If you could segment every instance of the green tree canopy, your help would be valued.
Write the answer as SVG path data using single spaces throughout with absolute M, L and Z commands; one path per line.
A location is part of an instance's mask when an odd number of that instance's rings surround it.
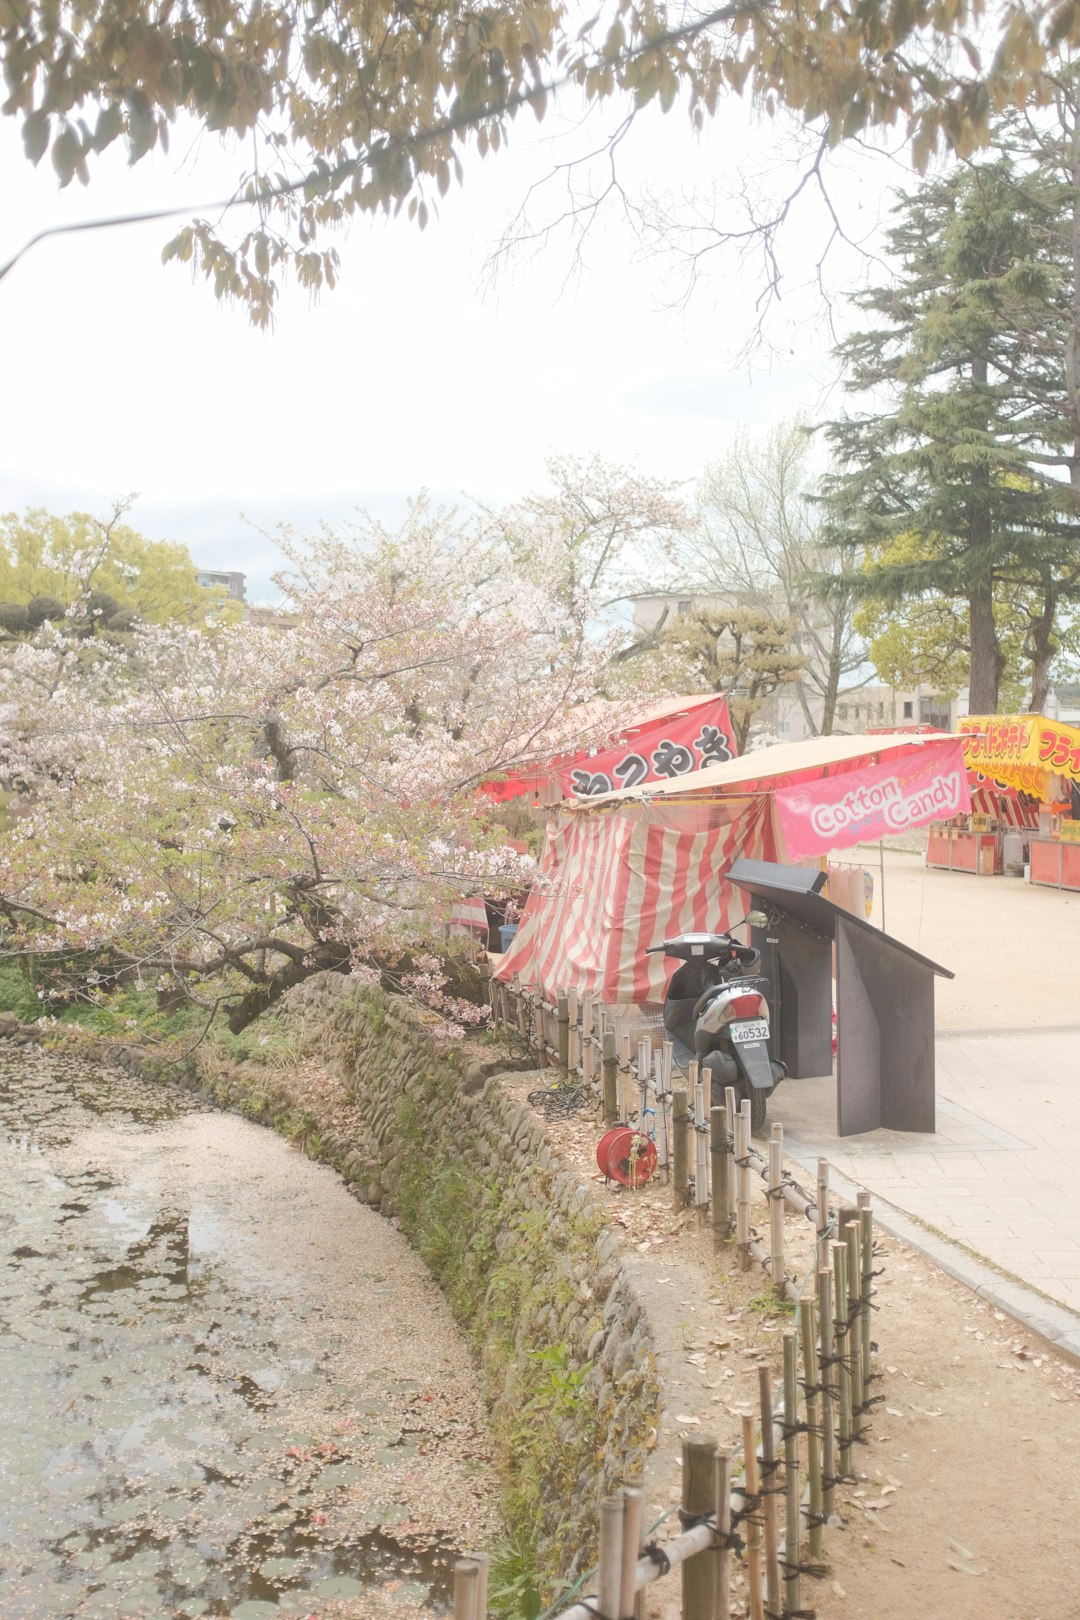
M 257 223 L 230 237 L 227 226 L 197 218 L 169 244 L 166 254 L 194 262 L 219 294 L 247 300 L 256 321 L 269 320 L 282 268 L 291 264 L 301 284 L 314 288 L 334 281 L 337 256 L 321 244 L 326 230 L 357 212 L 406 209 L 421 227 L 462 170 L 461 155 L 471 141 L 481 156 L 502 146 L 515 114 L 527 107 L 541 118 L 553 89 L 566 84 L 590 102 L 612 102 L 627 117 L 654 101 L 666 111 L 681 97 L 698 128 L 729 93 L 751 96 L 768 117 L 784 106 L 818 127 L 829 145 L 873 127 L 902 128 L 919 169 L 942 146 L 964 154 L 984 140 L 992 112 L 1040 88 L 1042 65 L 1080 39 L 1080 12 L 1071 0 L 1036 8 L 1007 4 L 987 23 L 979 0 L 735 0 L 707 12 L 658 0 L 625 0 L 584 22 L 557 0 L 427 3 L 399 0 L 247 4 L 245 0 L 197 0 L 186 6 L 130 0 L 84 0 L 60 13 L 52 0 L 0 0 L 0 42 L 7 93 L 2 110 L 20 121 L 26 154 L 35 164 L 47 155 L 62 184 L 89 180 L 92 162 L 114 142 L 122 141 L 133 164 L 165 142 L 180 115 L 243 143 L 236 195 L 258 205 Z
M 78 511 L 59 518 L 39 508 L 0 516 L 0 601 L 7 615 L 0 620 L 8 630 L 33 629 L 45 620 L 60 617 L 73 603 L 82 602 L 88 619 L 113 620 L 120 612 L 159 626 L 173 622 L 199 624 L 211 613 L 235 618 L 238 605 L 227 602 L 222 590 L 199 585 L 195 566 L 185 546 L 175 542 L 150 540 L 120 521 L 126 506 L 122 502 L 107 521 Z M 25 607 L 28 616 L 26 624 L 10 610 Z
M 841 465 L 825 482 L 833 540 L 867 558 L 856 591 L 889 607 L 934 595 L 963 605 L 972 712 L 994 712 L 1005 664 L 995 617 L 995 594 L 1007 588 L 1015 610 L 1031 592 L 1031 637 L 1077 583 L 1080 518 L 1069 485 L 1045 476 L 1046 464 L 1067 462 L 1074 440 L 1065 400 L 1071 254 L 1052 225 L 1058 204 L 1056 180 L 1003 154 L 990 162 L 956 170 L 903 198 L 888 240 L 897 265 L 895 279 L 854 299 L 874 323 L 839 346 L 850 392 L 871 395 L 869 409 L 828 425 L 828 434 Z M 1032 658 L 1047 667 L 1054 648 L 1043 638 Z

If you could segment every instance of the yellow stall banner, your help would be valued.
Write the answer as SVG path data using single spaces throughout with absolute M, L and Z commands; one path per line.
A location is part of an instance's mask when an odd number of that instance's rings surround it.
M 969 770 L 978 772 L 989 780 L 1045 800 L 1050 787 L 1049 777 L 1056 775 L 1080 783 L 1080 729 L 1039 715 L 1023 714 L 1007 716 L 967 716 L 958 722 L 958 729 L 964 736 L 964 759 Z

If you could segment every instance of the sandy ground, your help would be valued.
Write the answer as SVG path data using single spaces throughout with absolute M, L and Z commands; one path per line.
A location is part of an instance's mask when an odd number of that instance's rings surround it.
M 884 914 L 886 931 L 957 975 L 954 980 L 936 980 L 937 1025 L 939 1032 L 1014 1029 L 1022 1027 L 1080 1027 L 1080 1006 L 1069 964 L 1080 961 L 1080 895 L 1024 883 L 1019 877 L 982 877 L 925 868 L 919 855 L 885 851 Z M 874 924 L 882 924 L 882 886 L 877 846 L 838 853 L 835 860 L 862 864 L 874 876 Z
M 875 1321 L 877 1396 L 867 1444 L 857 1449 L 857 1477 L 841 1487 L 840 1523 L 826 1531 L 827 1574 L 802 1582 L 801 1605 L 823 1620 L 1046 1620 L 1078 1614 L 1072 1553 L 1080 1520 L 1080 1369 L 898 1241 L 882 1238 Z M 729 1447 L 738 1441 L 740 1413 L 755 1410 L 757 1362 L 775 1361 L 786 1318 L 772 1309 L 765 1280 L 736 1273 L 730 1253 L 713 1254 L 711 1235 L 697 1231 L 696 1217 L 675 1214 L 669 1189 L 651 1187 L 634 1194 L 607 1190 L 612 1222 L 625 1236 L 638 1284 L 648 1291 L 665 1361 L 666 1409 L 649 1499 L 650 1522 L 671 1511 L 679 1496 L 678 1452 L 683 1435 L 710 1434 Z M 1080 1026 L 1068 964 L 1080 958 L 1080 899 L 1008 879 L 925 871 L 917 854 L 885 852 L 885 915 L 889 932 L 955 972 L 955 981 L 938 981 L 939 1032 Z M 591 1158 L 597 1126 L 582 1117 L 547 1127 L 554 1139 L 601 1191 Z M 648 1589 L 649 1620 L 679 1620 L 677 1577 Z M 798 1276 L 810 1256 L 808 1232 L 789 1219 L 789 1271 Z M 875 921 L 880 922 L 881 888 L 877 848 L 856 853 L 875 874 Z M 745 1585 L 738 1584 L 732 1613 L 745 1614 Z M 764 1202 L 758 1202 L 754 1226 L 768 1233 Z M 678 1533 L 669 1516 L 659 1534 Z

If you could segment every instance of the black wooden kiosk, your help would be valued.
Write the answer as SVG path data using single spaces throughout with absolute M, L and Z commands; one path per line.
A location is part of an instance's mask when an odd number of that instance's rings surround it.
M 952 979 L 953 973 L 826 899 L 820 892 L 827 874 L 801 867 L 740 858 L 726 874 L 767 915 L 767 926 L 750 930 L 770 982 L 776 1051 L 793 1079 L 831 1073 L 833 947 L 836 953 L 837 1072 L 837 1132 L 842 1137 L 881 1128 L 932 1133 L 935 1127 L 934 975 Z

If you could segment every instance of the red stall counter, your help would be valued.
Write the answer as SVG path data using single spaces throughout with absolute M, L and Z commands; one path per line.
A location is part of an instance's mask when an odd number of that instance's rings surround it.
M 970 872 L 980 875 L 991 875 L 1002 869 L 997 833 L 966 831 L 947 826 L 932 826 L 927 838 L 926 866 L 949 870 Z
M 1035 835 L 1030 839 L 1030 878 L 1032 883 L 1072 890 L 1080 890 L 1080 843 Z

